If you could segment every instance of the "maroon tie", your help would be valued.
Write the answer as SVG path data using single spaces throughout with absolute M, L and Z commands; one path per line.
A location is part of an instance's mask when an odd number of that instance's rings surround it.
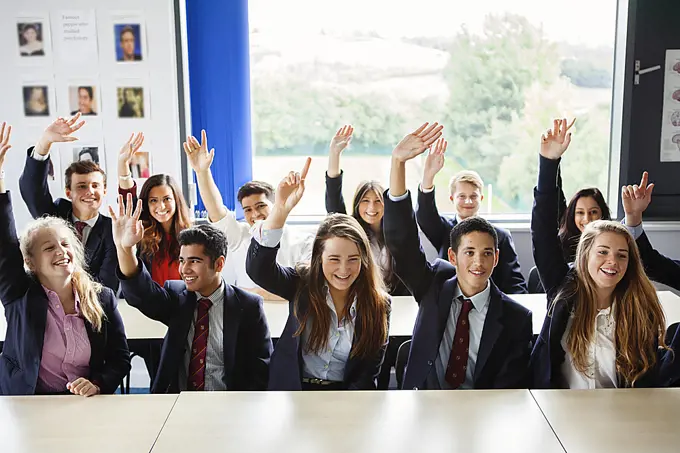
M 192 344 L 191 357 L 188 370 L 187 390 L 204 390 L 206 358 L 209 330 L 209 318 L 208 313 L 212 303 L 209 299 L 203 298 L 198 301 L 196 321 L 194 325 L 194 336 Z
M 88 226 L 86 222 L 78 221 L 75 222 L 75 227 L 77 231 L 78 235 L 82 242 L 84 228 L 87 226 Z
M 463 299 L 461 312 L 458 318 L 452 348 L 445 376 L 446 380 L 452 389 L 457 389 L 462 385 L 465 379 L 469 353 L 469 338 L 470 334 L 469 323 L 469 313 L 472 308 L 472 302 L 468 299 Z

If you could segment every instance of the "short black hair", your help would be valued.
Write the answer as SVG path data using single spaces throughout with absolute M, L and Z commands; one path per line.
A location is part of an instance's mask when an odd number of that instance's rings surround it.
M 205 224 L 201 224 L 181 231 L 179 235 L 178 240 L 180 246 L 193 245 L 203 245 L 205 254 L 211 259 L 211 266 L 214 266 L 216 260 L 222 256 L 227 257 L 227 248 L 228 244 L 226 234 L 219 229 L 211 225 Z
M 79 86 L 77 91 L 84 90 L 88 93 L 90 99 L 93 99 L 93 90 L 92 86 Z
M 462 237 L 473 232 L 479 232 L 488 234 L 493 238 L 494 244 L 494 248 L 498 250 L 498 236 L 494 227 L 486 220 L 484 218 L 475 216 L 466 219 L 454 226 L 450 233 L 450 246 L 454 253 L 457 253 Z
M 264 194 L 270 201 L 274 202 L 274 188 L 269 184 L 265 182 L 259 181 L 250 181 L 240 187 L 237 193 L 237 199 L 239 203 L 242 203 L 243 198 L 253 195 Z

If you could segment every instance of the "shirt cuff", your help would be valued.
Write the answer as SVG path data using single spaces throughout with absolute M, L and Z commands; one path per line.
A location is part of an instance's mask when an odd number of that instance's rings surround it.
M 629 226 L 625 224 L 625 217 L 621 222 L 626 228 L 636 241 L 644 232 L 644 231 L 642 223 L 638 225 L 634 226 Z
M 46 155 L 42 155 L 36 152 L 34 147 L 31 153 L 31 158 L 32 158 L 38 161 L 45 161 L 49 159 L 50 155 L 49 151 Z
M 388 191 L 388 195 L 391 201 L 396 202 L 402 201 L 406 199 L 409 195 L 409 191 L 407 190 L 403 195 L 399 196 L 393 196 L 389 190 Z
M 429 189 L 424 189 L 422 186 L 422 184 L 419 184 L 419 190 L 423 193 L 425 194 L 433 192 L 435 188 L 434 185 Z
M 264 221 L 260 220 L 253 225 L 250 230 L 250 234 L 259 244 L 263 246 L 272 248 L 277 246 L 280 242 L 283 234 L 283 229 L 264 229 L 263 226 Z

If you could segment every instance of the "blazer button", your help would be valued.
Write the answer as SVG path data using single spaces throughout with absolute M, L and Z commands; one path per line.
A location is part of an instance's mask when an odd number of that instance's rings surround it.
M 432 366 L 433 365 L 433 361 L 430 360 L 427 362 L 428 366 Z

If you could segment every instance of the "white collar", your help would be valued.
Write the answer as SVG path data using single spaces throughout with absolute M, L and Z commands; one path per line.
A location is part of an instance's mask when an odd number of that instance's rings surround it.
M 93 228 L 97 221 L 99 216 L 98 212 L 93 218 L 84 221 L 79 219 L 72 212 L 72 219 L 74 223 L 80 221 L 86 223 L 89 227 Z
M 489 280 L 487 281 L 487 285 L 484 290 L 468 298 L 470 299 L 475 309 L 480 312 L 489 304 L 490 300 L 490 291 L 491 289 Z M 454 292 L 454 299 L 458 299 L 460 297 L 465 297 L 462 292 L 458 283 Z

